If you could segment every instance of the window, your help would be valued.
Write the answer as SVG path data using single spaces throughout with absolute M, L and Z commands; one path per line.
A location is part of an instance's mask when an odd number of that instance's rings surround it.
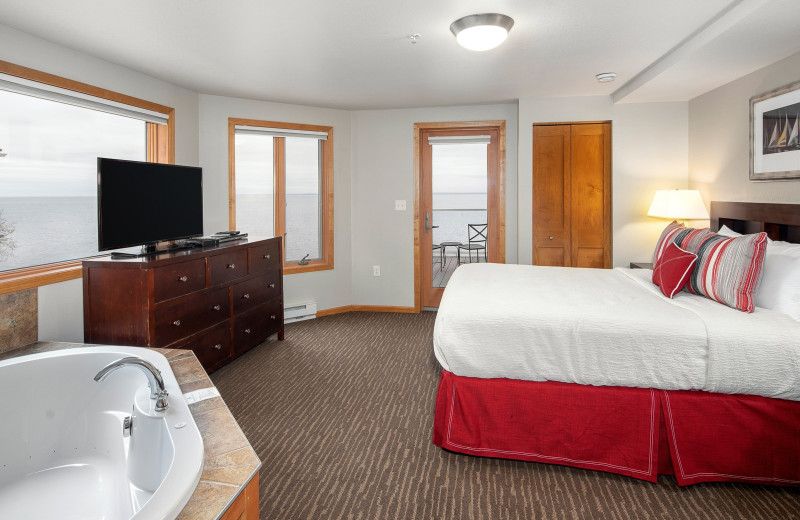
M 0 293 L 9 292 L 80 277 L 80 259 L 98 255 L 97 232 L 97 157 L 102 157 L 171 163 L 173 155 L 173 109 L 63 78 L 0 61 L 0 205 Z
M 230 189 L 230 228 L 261 236 L 282 236 L 284 249 L 284 273 L 313 271 L 333 268 L 333 200 L 332 127 L 230 118 L 229 123 Z

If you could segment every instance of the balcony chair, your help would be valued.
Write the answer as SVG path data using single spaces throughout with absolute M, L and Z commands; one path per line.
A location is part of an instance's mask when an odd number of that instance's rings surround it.
M 487 224 L 468 224 L 468 243 L 459 245 L 458 248 L 458 265 L 461 265 L 461 251 L 464 250 L 468 252 L 469 263 L 472 263 L 472 251 L 476 251 L 476 262 L 479 262 L 479 253 L 483 249 L 485 262 L 488 261 L 487 246 Z

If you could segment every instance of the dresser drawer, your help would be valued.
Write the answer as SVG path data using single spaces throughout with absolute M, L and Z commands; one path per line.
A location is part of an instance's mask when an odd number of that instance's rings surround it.
M 250 273 L 260 273 L 276 269 L 281 266 L 281 257 L 280 252 L 281 240 L 274 240 L 267 243 L 249 248 Z
M 234 353 L 239 354 L 261 343 L 270 335 L 280 330 L 283 316 L 281 302 L 279 298 L 259 306 L 239 316 L 234 316 Z
M 154 300 L 157 302 L 162 301 L 203 289 L 205 288 L 205 259 L 199 259 L 190 261 L 177 263 L 153 269 L 154 283 Z
M 201 332 L 172 346 L 172 348 L 187 349 L 191 349 L 206 370 L 216 368 L 232 355 L 229 321 L 226 321 L 216 326 Z
M 276 271 L 268 272 L 262 276 L 233 286 L 233 310 L 235 314 L 238 314 L 255 307 L 279 295 L 281 290 L 281 271 Z
M 210 273 L 210 285 L 215 286 L 247 275 L 247 250 L 242 249 L 209 257 Z
M 180 303 L 159 308 L 155 312 L 155 337 L 154 346 L 162 347 L 224 320 L 228 318 L 230 307 L 227 287 L 225 287 L 204 295 Z

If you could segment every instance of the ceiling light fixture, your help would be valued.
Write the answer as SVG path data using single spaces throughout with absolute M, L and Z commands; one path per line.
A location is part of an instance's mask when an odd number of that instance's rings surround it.
M 514 24 L 513 19 L 503 14 L 491 13 L 486 13 L 466 16 L 457 20 L 451 24 L 450 29 L 461 46 L 473 51 L 485 51 L 499 46 L 507 37 L 510 30 Z
M 596 75 L 596 78 L 598 82 L 605 83 L 614 81 L 618 75 L 614 72 L 603 72 L 605 73 L 600 73 Z

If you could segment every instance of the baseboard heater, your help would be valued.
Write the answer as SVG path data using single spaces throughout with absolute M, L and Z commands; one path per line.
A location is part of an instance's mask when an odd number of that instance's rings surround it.
M 317 308 L 315 300 L 307 302 L 284 306 L 284 324 L 311 319 L 316 317 Z

